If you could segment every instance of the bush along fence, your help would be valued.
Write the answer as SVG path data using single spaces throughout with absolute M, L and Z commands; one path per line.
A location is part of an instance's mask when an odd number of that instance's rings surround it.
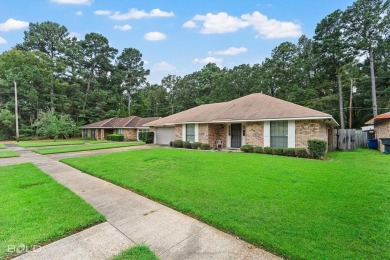
M 317 140 L 308 140 L 308 151 L 304 148 L 289 148 L 267 147 L 263 147 L 248 145 L 244 145 L 240 147 L 241 151 L 248 153 L 254 153 L 267 154 L 287 156 L 293 157 L 306 158 L 312 158 L 319 159 L 326 154 L 327 145 L 327 141 Z
M 154 142 L 154 132 L 139 132 L 138 139 L 139 137 L 139 140 L 147 144 L 155 143 Z

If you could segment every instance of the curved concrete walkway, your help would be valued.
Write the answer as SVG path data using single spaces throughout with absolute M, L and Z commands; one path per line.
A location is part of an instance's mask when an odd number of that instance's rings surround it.
M 20 154 L 19 161 L 34 163 L 43 171 L 87 201 L 107 218 L 107 223 L 100 224 L 76 234 L 42 247 L 38 252 L 32 252 L 19 256 L 18 259 L 107 259 L 116 254 L 120 251 L 135 244 L 145 243 L 162 259 L 280 259 L 274 255 L 218 230 L 197 220 L 135 193 L 105 181 L 82 172 L 48 157 L 34 153 L 24 148 L 8 146 Z M 1 159 L 0 164 L 6 165 L 5 159 Z

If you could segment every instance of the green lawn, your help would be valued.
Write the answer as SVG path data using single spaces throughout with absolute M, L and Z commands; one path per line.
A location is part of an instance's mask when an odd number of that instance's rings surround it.
M 143 145 L 145 143 L 141 142 L 115 142 L 117 143 L 90 144 L 76 145 L 59 147 L 41 148 L 31 150 L 33 151 L 40 154 L 53 154 L 71 152 L 81 151 L 96 150 L 114 148 Z
M 48 140 L 28 141 L 21 141 L 14 144 L 16 144 L 20 146 L 25 148 L 36 147 L 50 146 L 54 146 L 71 145 L 84 144 L 85 141 L 76 139 L 72 139 L 74 140 L 58 140 L 56 141 L 52 140 Z
M 0 143 L 0 149 L 5 149 L 6 147 L 4 144 Z
M 138 245 L 120 253 L 120 254 L 113 257 L 112 260 L 158 260 L 158 258 L 147 246 L 143 245 Z
M 19 157 L 20 155 L 16 152 L 12 150 L 6 150 L 8 149 L 2 150 L 4 149 L 0 150 L 0 158 L 6 158 L 15 157 Z
M 336 152 L 329 154 L 330 160 L 323 161 L 257 154 L 211 152 L 169 149 L 151 149 L 75 158 L 63 159 L 63 161 L 81 170 L 151 197 L 185 213 L 196 217 L 220 229 L 233 234 L 249 242 L 282 256 L 295 259 L 390 259 L 390 157 L 376 151 L 368 150 L 359 150 L 355 152 Z
M 1 193 L 0 200 L 0 259 L 14 255 L 8 251 L 8 246 L 18 246 L 22 244 L 27 245 L 29 249 L 34 245 L 41 245 L 66 236 L 100 222 L 104 221 L 104 217 L 88 204 L 71 191 L 59 184 L 31 163 L 26 163 L 13 166 L 0 167 L 0 189 Z

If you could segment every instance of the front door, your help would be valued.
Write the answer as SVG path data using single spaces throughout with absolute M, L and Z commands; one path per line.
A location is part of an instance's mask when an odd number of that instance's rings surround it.
M 231 124 L 231 147 L 234 148 L 240 148 L 241 146 L 241 124 Z

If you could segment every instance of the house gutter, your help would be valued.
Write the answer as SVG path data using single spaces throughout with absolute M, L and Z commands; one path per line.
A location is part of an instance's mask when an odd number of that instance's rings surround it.
M 332 122 L 332 125 L 336 126 L 340 126 L 339 125 L 332 117 L 306 117 L 304 118 L 288 118 L 268 119 L 256 119 L 236 120 L 229 120 L 229 119 L 210 121 L 203 121 L 205 122 L 199 121 L 193 121 L 169 123 L 152 125 L 154 124 L 145 124 L 145 126 L 152 126 L 156 127 L 161 126 L 170 126 L 178 124 L 197 124 L 218 123 L 225 123 L 246 122 L 256 122 L 273 121 L 277 121 L 296 120 L 294 121 L 301 120 L 322 120 Z

